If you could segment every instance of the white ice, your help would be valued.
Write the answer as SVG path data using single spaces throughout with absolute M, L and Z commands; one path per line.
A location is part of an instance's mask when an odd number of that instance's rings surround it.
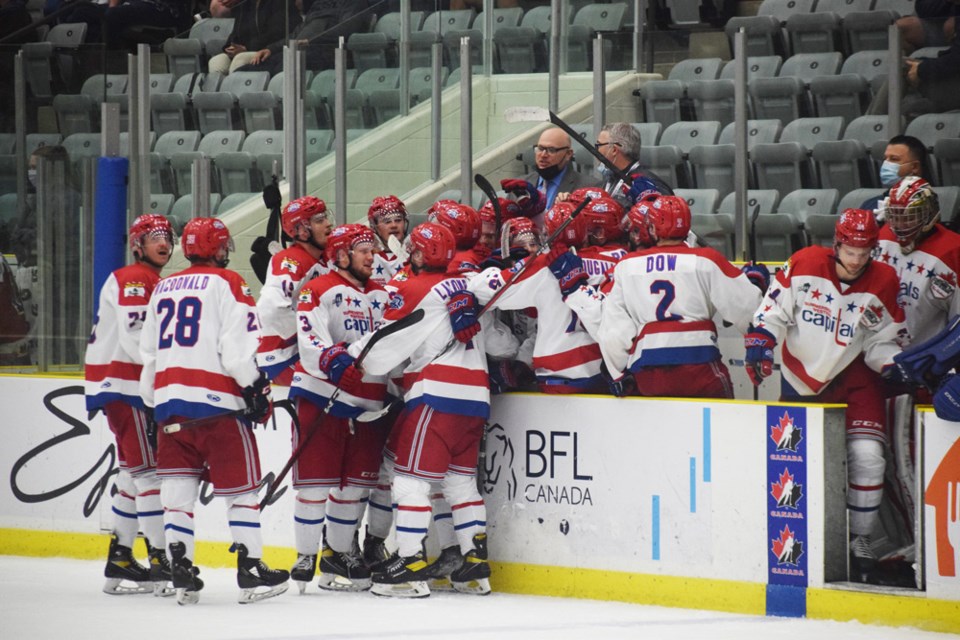
M 379 598 L 368 593 L 327 593 L 311 585 L 303 597 L 293 586 L 282 596 L 250 605 L 238 605 L 234 570 L 202 568 L 201 576 L 206 585 L 196 606 L 178 606 L 173 598 L 156 598 L 151 595 L 110 596 L 101 592 L 103 562 L 0 556 L 0 639 L 9 640 L 33 639 L 226 640 L 266 639 L 279 640 L 463 639 L 468 640 L 599 640 L 605 639 L 682 640 L 802 639 L 927 640 L 953 638 L 957 636 L 848 622 L 773 618 L 605 602 L 494 593 L 487 597 L 435 592 L 431 597 L 417 601 Z

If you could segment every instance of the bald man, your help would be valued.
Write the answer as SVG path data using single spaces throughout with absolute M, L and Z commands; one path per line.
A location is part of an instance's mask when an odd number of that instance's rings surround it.
M 597 180 L 590 176 L 578 173 L 571 165 L 573 151 L 570 137 L 560 128 L 550 128 L 543 132 L 534 148 L 535 155 L 536 171 L 526 176 L 527 181 L 546 197 L 545 205 L 541 212 L 530 217 L 538 228 L 542 228 L 543 211 L 551 207 L 557 194 L 570 192 L 583 187 L 597 186 Z

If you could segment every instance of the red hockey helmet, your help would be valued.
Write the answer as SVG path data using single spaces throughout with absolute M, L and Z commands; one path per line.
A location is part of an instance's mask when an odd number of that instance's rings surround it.
M 914 242 L 921 233 L 930 229 L 939 217 L 940 211 L 938 196 L 932 189 L 927 181 L 917 176 L 907 176 L 892 187 L 887 205 L 887 215 L 889 224 L 902 247 L 912 250 Z
M 475 246 L 480 237 L 481 227 L 481 218 L 477 211 L 468 205 L 457 203 L 451 200 L 442 200 L 432 205 L 428 213 L 428 221 L 437 223 L 447 228 L 452 232 L 458 249 L 468 249 Z
M 691 212 L 685 200 L 677 196 L 660 196 L 653 201 L 647 212 L 648 228 L 651 240 L 655 243 L 660 240 L 671 239 L 683 239 L 688 235 L 691 225 Z
M 166 238 L 171 245 L 173 244 L 173 229 L 168 219 L 162 215 L 156 214 L 143 214 L 136 218 L 130 228 L 128 234 L 128 240 L 130 249 L 135 253 L 143 248 L 143 242 L 145 238 L 149 236 L 160 235 Z
M 861 248 L 873 248 L 878 243 L 879 227 L 872 211 L 852 208 L 843 211 L 837 221 L 835 227 L 835 244 L 841 244 Z
M 405 204 L 397 197 L 393 195 L 384 197 L 378 196 L 373 200 L 371 205 L 368 210 L 368 218 L 371 226 L 375 227 L 379 222 L 389 222 L 397 219 L 401 219 L 407 222 L 407 212 L 405 208 Z
M 648 214 L 652 204 L 652 200 L 641 200 L 631 207 L 625 218 L 625 223 L 627 233 L 635 232 L 637 236 L 637 241 L 639 245 L 646 247 L 653 246 L 654 242 L 650 235 L 648 224 Z
M 307 224 L 314 215 L 323 214 L 325 217 L 327 213 L 327 208 L 324 201 L 314 196 L 305 196 L 291 201 L 284 207 L 281 216 L 281 223 L 284 233 L 291 238 L 298 239 L 298 227 L 302 224 Z
M 609 193 L 600 187 L 582 187 L 571 192 L 567 201 L 577 206 L 581 203 L 588 197 L 594 200 L 601 198 L 609 198 L 611 197 Z
M 617 201 L 608 196 L 598 195 L 584 209 L 581 215 L 586 219 L 588 233 L 595 234 L 597 230 L 602 230 L 603 243 L 618 239 L 622 234 L 621 222 L 623 215 L 623 208 Z
M 588 223 L 581 211 L 555 240 L 573 247 L 581 247 L 586 240 Z M 546 233 L 552 236 L 569 217 L 576 208 L 574 204 L 567 201 L 555 203 L 544 215 L 544 225 Z
M 349 255 L 356 246 L 364 243 L 375 244 L 375 236 L 372 230 L 365 225 L 353 223 L 341 225 L 333 229 L 327 239 L 325 251 L 327 260 L 336 265 L 341 250 L 346 251 Z
M 424 266 L 429 268 L 438 269 L 446 268 L 455 253 L 455 240 L 451 231 L 440 224 L 428 222 L 415 227 L 410 234 L 411 255 L 418 251 L 422 253 Z
M 524 216 L 519 206 L 515 201 L 505 198 L 497 198 L 501 209 L 502 221 L 504 221 Z M 492 201 L 488 201 L 480 208 L 479 212 L 483 221 L 495 222 L 495 213 L 493 207 Z
M 214 259 L 221 250 L 234 251 L 234 245 L 228 229 L 221 220 L 214 218 L 194 218 L 187 222 L 184 228 L 181 243 L 184 255 L 188 259 Z

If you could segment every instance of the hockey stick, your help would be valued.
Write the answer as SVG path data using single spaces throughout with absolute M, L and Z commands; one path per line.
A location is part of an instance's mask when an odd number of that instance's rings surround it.
M 363 349 L 354 361 L 353 365 L 358 369 L 369 352 L 379 341 L 422 320 L 425 314 L 424 309 L 417 309 L 406 316 L 374 332 Z M 306 434 L 276 477 L 261 501 L 260 506 L 261 511 L 267 507 L 280 485 L 301 455 L 317 430 L 315 422 L 308 429 Z M 336 398 L 340 393 L 341 389 L 338 383 L 327 402 L 322 412 L 325 417 L 332 408 Z
M 247 415 L 248 409 L 244 408 L 211 416 L 189 420 L 178 423 L 172 423 L 162 427 L 162 431 L 166 434 L 173 434 L 185 429 L 189 429 L 198 427 L 212 420 L 233 417 L 241 417 Z M 274 409 L 281 408 L 292 409 L 292 402 L 288 400 L 282 400 L 272 404 Z
M 388 249 L 396 256 L 401 264 L 406 263 L 409 257 L 397 237 L 392 234 L 388 235 L 387 245 Z
M 499 200 L 496 191 L 490 182 L 482 175 L 478 173 L 474 177 L 474 182 L 486 196 L 491 203 L 495 216 L 495 228 L 499 230 L 502 224 L 502 212 Z
M 615 176 L 628 185 L 632 183 L 631 177 L 625 172 L 617 167 L 582 136 L 552 111 L 541 107 L 524 107 L 509 107 L 505 109 L 504 114 L 505 119 L 508 123 L 525 122 L 550 122 L 561 129 L 578 143 L 598 161 L 608 168 Z

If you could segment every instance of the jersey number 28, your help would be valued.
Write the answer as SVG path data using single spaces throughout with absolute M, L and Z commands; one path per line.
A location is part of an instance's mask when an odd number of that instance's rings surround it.
M 170 299 L 163 299 L 158 303 L 157 310 L 160 320 L 160 333 L 158 348 L 163 349 L 171 347 L 174 341 L 181 347 L 190 347 L 195 345 L 199 337 L 200 320 L 202 305 L 201 301 L 195 297 L 186 297 L 177 303 Z M 175 324 L 171 328 L 171 323 L 175 320 Z

